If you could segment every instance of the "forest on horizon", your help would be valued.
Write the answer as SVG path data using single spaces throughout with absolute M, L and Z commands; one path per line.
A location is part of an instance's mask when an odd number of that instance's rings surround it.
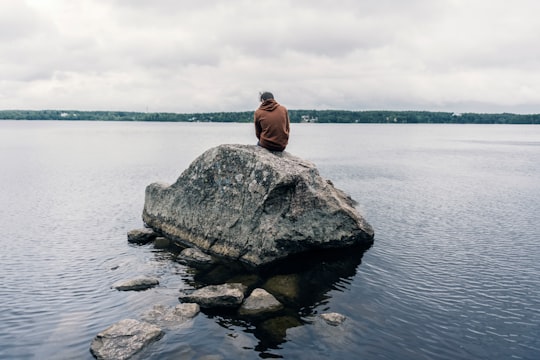
M 502 113 L 497 114 L 485 113 L 463 113 L 420 111 L 377 111 L 371 110 L 359 111 L 337 110 L 289 110 L 290 122 L 295 123 L 426 123 L 488 124 L 540 124 L 540 114 L 524 114 Z M 97 121 L 143 121 L 166 122 L 239 122 L 244 123 L 253 121 L 253 111 L 233 112 L 183 113 L 155 112 L 96 111 L 58 110 L 0 110 L 0 119 L 7 120 L 36 120 Z

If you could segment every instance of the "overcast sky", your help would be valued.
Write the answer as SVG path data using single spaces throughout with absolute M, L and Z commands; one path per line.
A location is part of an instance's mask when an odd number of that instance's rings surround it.
M 271 90 L 279 102 L 292 109 L 403 110 L 540 113 L 540 0 L 272 0 L 0 0 L 0 109 L 53 109 L 192 112 L 245 111 L 258 107 L 258 91 Z

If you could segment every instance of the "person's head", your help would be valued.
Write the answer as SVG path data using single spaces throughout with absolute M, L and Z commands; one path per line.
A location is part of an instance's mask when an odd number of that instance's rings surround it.
M 274 97 L 272 93 L 266 91 L 261 93 L 260 94 L 260 101 L 263 102 L 267 100 L 271 100 L 275 98 Z

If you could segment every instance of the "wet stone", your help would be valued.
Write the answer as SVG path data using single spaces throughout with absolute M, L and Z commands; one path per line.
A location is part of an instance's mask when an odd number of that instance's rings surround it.
M 156 278 L 144 276 L 141 276 L 136 278 L 125 280 L 119 281 L 113 284 L 112 287 L 119 291 L 144 290 L 155 286 L 159 284 L 159 280 Z
M 94 357 L 101 360 L 117 360 L 128 359 L 140 351 L 151 343 L 162 337 L 163 332 L 159 327 L 145 322 L 141 322 L 133 319 L 124 319 L 112 325 L 103 331 L 97 334 L 91 343 L 90 350 Z
M 246 299 L 242 305 L 239 310 L 239 315 L 258 315 L 264 313 L 273 312 L 281 310 L 283 306 L 274 296 L 263 289 L 258 288 L 253 290 L 250 296 Z
M 337 326 L 342 324 L 346 319 L 344 315 L 334 312 L 330 313 L 326 313 L 320 314 L 320 317 L 328 324 L 332 326 Z
M 182 302 L 198 303 L 202 308 L 227 307 L 228 308 L 240 306 L 243 300 L 246 289 L 244 285 L 237 283 L 230 283 L 232 284 L 211 285 L 195 290 L 194 293 L 181 295 L 178 299 Z
M 148 228 L 144 228 L 140 229 L 136 229 L 132 230 L 127 233 L 128 242 L 138 244 L 146 244 L 154 240 L 157 236 L 157 235 L 152 229 Z
M 212 266 L 214 262 L 213 258 L 209 255 L 206 254 L 200 250 L 196 248 L 186 248 L 178 255 L 177 261 L 192 266 L 196 268 L 204 268 Z

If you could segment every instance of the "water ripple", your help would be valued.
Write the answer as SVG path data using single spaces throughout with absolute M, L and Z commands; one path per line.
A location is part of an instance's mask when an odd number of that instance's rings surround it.
M 534 145 L 540 143 L 540 128 L 504 126 L 303 126 L 295 123 L 291 152 L 316 162 L 322 174 L 359 201 L 359 208 L 376 229 L 376 241 L 353 272 L 339 276 L 298 310 L 305 324 L 287 330 L 283 344 L 263 349 L 253 327 L 246 323 L 226 323 L 211 316 L 197 316 L 192 327 L 170 332 L 147 354 L 149 359 L 216 356 L 226 359 L 248 359 L 270 355 L 293 359 L 335 358 L 346 359 L 536 359 L 540 351 L 540 246 L 539 241 L 540 155 Z M 91 359 L 88 347 L 94 335 L 121 318 L 134 317 L 157 303 L 176 305 L 179 290 L 189 287 L 190 273 L 169 254 L 146 246 L 127 245 L 126 231 L 140 226 L 145 185 L 156 180 L 173 181 L 195 156 L 226 138 L 249 144 L 253 137 L 249 125 L 145 124 L 34 123 L 0 122 L 0 138 L 1 228 L 0 359 Z M 142 274 L 159 277 L 160 286 L 143 292 L 120 292 L 110 288 L 114 282 Z M 342 327 L 328 328 L 316 321 L 317 313 L 336 311 L 348 316 Z

